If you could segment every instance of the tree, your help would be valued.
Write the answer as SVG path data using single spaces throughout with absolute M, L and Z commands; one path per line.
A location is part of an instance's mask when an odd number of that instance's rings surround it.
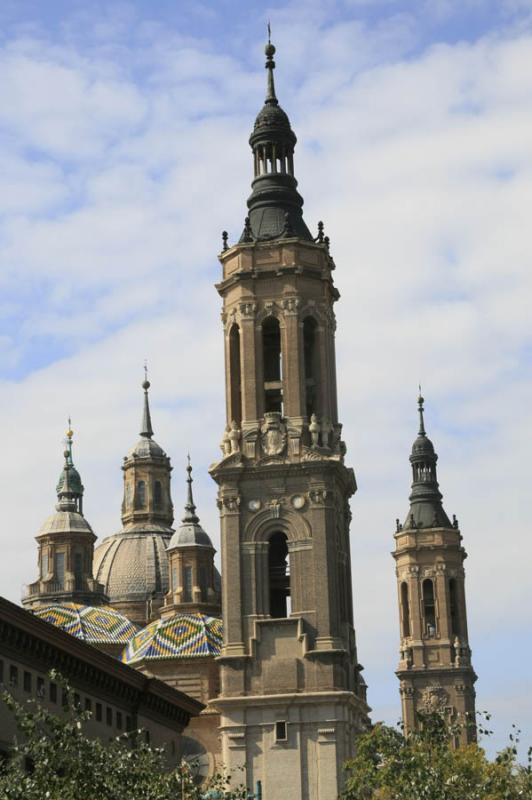
M 50 677 L 65 688 L 66 702 L 62 716 L 55 715 L 38 702 L 30 701 L 23 705 L 19 703 L 7 692 L 2 693 L 2 699 L 15 716 L 19 735 L 9 756 L 0 768 L 0 800 L 112 800 L 199 800 L 204 797 L 221 798 L 225 800 L 242 800 L 248 796 L 243 786 L 231 790 L 229 776 L 221 774 L 214 776 L 207 787 L 198 787 L 189 766 L 184 764 L 169 773 L 165 767 L 164 750 L 151 747 L 142 740 L 141 731 L 122 735 L 105 745 L 100 739 L 89 738 L 84 730 L 91 713 L 79 710 L 74 700 L 73 692 L 65 681 L 54 671 Z
M 517 730 L 510 738 L 510 745 L 491 762 L 478 744 L 472 744 L 452 749 L 451 744 L 459 732 L 457 725 L 449 723 L 443 713 L 420 714 L 420 728 L 406 736 L 399 730 L 379 724 L 358 739 L 356 757 L 346 764 L 348 774 L 344 800 L 532 800 L 532 748 L 528 749 L 528 766 L 520 765 L 517 760 L 517 747 L 519 736 Z M 487 734 L 491 733 L 483 728 L 479 732 Z

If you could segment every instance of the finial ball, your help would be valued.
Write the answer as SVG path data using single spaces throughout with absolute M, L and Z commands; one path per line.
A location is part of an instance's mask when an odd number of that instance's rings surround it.
M 149 389 L 151 384 L 150 383 L 148 380 L 145 380 L 142 385 L 142 388 L 146 391 Z
M 67 459 L 68 458 L 70 454 L 68 450 L 65 450 L 63 453 L 65 459 Z
M 265 55 L 269 58 L 273 57 L 276 51 L 276 49 L 274 45 L 270 42 L 268 42 L 265 47 Z

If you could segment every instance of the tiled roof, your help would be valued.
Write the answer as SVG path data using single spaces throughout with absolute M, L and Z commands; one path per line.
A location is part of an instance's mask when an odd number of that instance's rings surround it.
M 130 641 L 122 655 L 122 660 L 126 663 L 130 664 L 146 659 L 159 659 L 216 656 L 220 654 L 223 640 L 222 620 L 199 613 L 180 613 L 168 619 L 159 619 L 149 624 L 135 635 Z
M 64 603 L 38 608 L 33 611 L 36 616 L 65 631 L 75 637 L 92 644 L 105 643 L 111 643 L 126 644 L 137 631 L 138 627 L 123 615 L 111 608 L 107 607 L 86 606 L 74 603 Z

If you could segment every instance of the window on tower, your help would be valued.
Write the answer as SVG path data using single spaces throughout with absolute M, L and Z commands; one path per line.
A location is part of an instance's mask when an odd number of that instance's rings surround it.
M 405 638 L 410 636 L 410 614 L 409 605 L 408 586 L 406 582 L 401 583 L 401 601 L 402 623 L 402 633 Z
M 78 552 L 74 554 L 74 568 L 75 590 L 82 590 L 83 578 L 83 554 Z
M 434 596 L 434 582 L 430 579 L 424 579 L 422 587 L 425 628 L 425 632 L 428 637 L 433 637 L 436 633 L 435 597 Z
M 146 503 L 146 492 L 145 481 L 140 480 L 137 482 L 136 505 L 137 508 L 144 508 Z
M 279 322 L 275 317 L 269 317 L 262 323 L 263 355 L 265 406 L 265 412 L 278 412 L 282 414 L 283 410 L 282 372 L 281 332 Z
M 162 483 L 157 479 L 154 483 L 154 508 L 161 508 L 162 504 Z
M 303 328 L 303 336 L 304 358 L 306 403 L 306 414 L 309 419 L 313 413 L 319 413 L 318 408 L 318 391 L 319 369 L 318 346 L 317 325 L 316 320 L 312 317 L 308 317 L 304 319 Z
M 460 630 L 457 597 L 457 586 L 455 578 L 451 578 L 449 581 L 449 596 L 450 618 L 451 636 L 460 636 Z
M 192 572 L 192 567 L 187 565 L 184 569 L 184 587 L 183 602 L 192 602 L 193 577 Z
M 65 568 L 65 554 L 61 552 L 55 554 L 55 580 L 59 587 L 60 588 L 64 588 Z
M 269 539 L 268 558 L 269 582 L 270 616 L 277 618 L 284 618 L 288 616 L 290 599 L 290 579 L 287 537 L 281 532 L 276 532 Z
M 229 336 L 230 385 L 231 421 L 235 421 L 240 426 L 242 416 L 241 403 L 241 371 L 240 348 L 240 333 L 238 325 L 234 324 L 231 328 Z

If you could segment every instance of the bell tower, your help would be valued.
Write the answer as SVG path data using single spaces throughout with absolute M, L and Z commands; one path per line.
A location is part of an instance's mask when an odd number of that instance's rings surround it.
M 404 724 L 407 732 L 417 726 L 419 712 L 446 711 L 450 719 L 464 724 L 460 737 L 463 744 L 475 739 L 475 673 L 471 664 L 466 611 L 464 561 L 467 557 L 456 517 L 451 522 L 443 508 L 436 472 L 437 456 L 432 443 L 426 434 L 424 420 L 424 398 L 418 396 L 419 431 L 410 456 L 413 478 L 409 512 L 403 526 L 397 521 L 395 558 L 400 616 L 401 644 L 399 665 L 396 673 L 399 679 Z
M 226 369 L 226 427 L 222 442 L 222 459 L 210 468 L 218 487 L 222 545 L 224 644 L 220 658 L 221 694 L 214 702 L 221 713 L 222 761 L 230 768 L 242 767 L 249 788 L 260 779 L 265 800 L 294 797 L 303 800 L 336 800 L 342 788 L 343 762 L 352 755 L 356 736 L 368 723 L 365 687 L 357 657 L 353 620 L 349 533 L 349 499 L 357 489 L 353 470 L 344 464 L 345 447 L 337 412 L 333 303 L 340 297 L 331 277 L 335 266 L 320 222 L 317 236 L 313 238 L 302 217 L 302 202 L 294 172 L 295 136 L 286 113 L 279 106 L 274 87 L 275 48 L 269 41 L 266 47 L 267 91 L 264 106 L 258 115 L 249 141 L 253 152 L 254 176 L 244 229 L 238 243 L 230 247 L 223 232 L 222 281 L 216 286 L 222 298 Z

